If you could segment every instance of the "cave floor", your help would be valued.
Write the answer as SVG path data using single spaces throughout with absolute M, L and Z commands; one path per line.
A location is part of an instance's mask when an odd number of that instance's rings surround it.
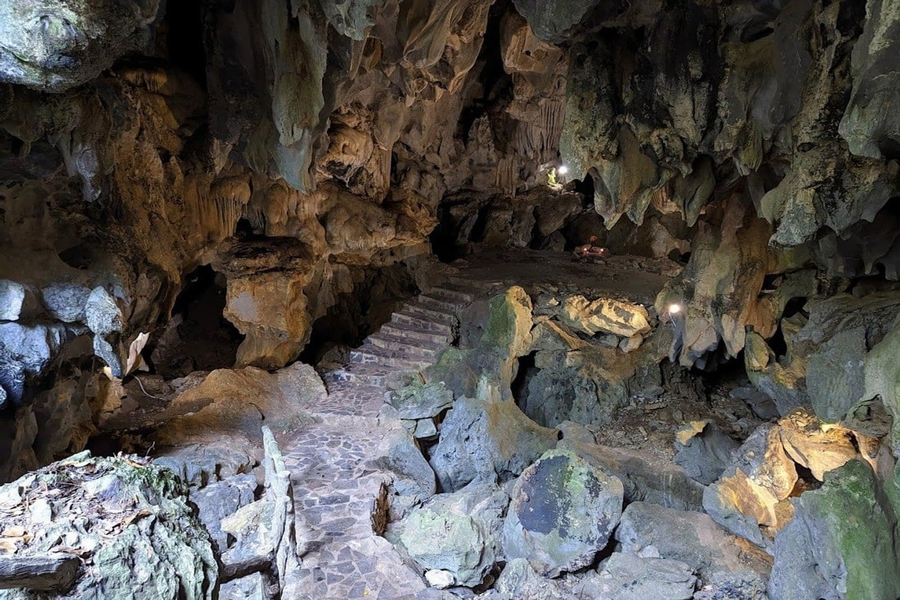
M 650 258 L 634 256 L 616 256 L 587 260 L 575 260 L 572 253 L 551 251 L 522 249 L 483 251 L 455 261 L 450 265 L 455 272 L 450 277 L 451 283 L 465 287 L 490 291 L 496 288 L 518 285 L 530 293 L 547 289 L 562 292 L 577 293 L 590 297 L 604 296 L 651 306 L 656 297 L 670 279 L 681 271 L 682 265 L 665 258 Z

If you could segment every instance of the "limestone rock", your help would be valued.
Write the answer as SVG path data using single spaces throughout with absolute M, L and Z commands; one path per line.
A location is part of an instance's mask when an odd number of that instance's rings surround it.
M 900 124 L 890 107 L 900 83 L 895 72 L 887 68 L 900 40 L 900 15 L 896 8 L 879 0 L 870 0 L 866 6 L 867 17 L 862 35 L 854 46 L 851 65 L 852 69 L 853 89 L 851 98 L 840 124 L 840 134 L 848 143 L 853 154 L 879 159 L 885 150 L 900 142 Z
M 731 532 L 767 549 L 772 549 L 771 538 L 773 533 L 785 525 L 791 518 L 790 504 L 786 502 L 793 490 L 798 478 L 795 464 L 784 450 L 777 426 L 765 423 L 755 431 L 734 454 L 734 461 L 717 482 L 706 489 L 703 498 L 703 507 L 715 521 Z M 768 535 L 761 532 L 760 527 L 765 527 Z
M 644 501 L 675 509 L 700 511 L 705 487 L 690 477 L 683 468 L 667 461 L 661 463 L 648 453 L 638 450 L 612 447 L 596 443 L 598 439 L 586 428 L 573 422 L 565 422 L 559 426 L 564 438 L 556 446 L 574 453 L 596 468 L 616 477 L 623 483 L 625 503 Z
M 84 2 L 56 0 L 45 0 L 38 2 L 15 0 L 0 8 L 0 81 L 22 84 L 46 91 L 60 92 L 85 82 L 112 65 L 116 59 L 129 52 L 142 50 L 151 39 L 160 4 L 157 0 L 142 0 L 125 5 L 111 0 L 92 0 Z
M 457 515 L 450 513 L 438 513 L 428 509 L 415 510 L 401 525 L 398 540 L 407 553 L 426 570 L 443 570 L 452 574 L 455 583 L 465 586 L 475 586 L 480 584 L 487 571 L 493 567 L 495 558 L 491 540 L 487 539 L 480 525 L 470 517 Z
M 392 393 L 389 400 L 390 404 L 396 409 L 401 419 L 428 419 L 432 417 L 436 417 L 447 408 L 452 405 L 454 399 L 452 391 L 448 390 L 442 382 L 435 382 L 423 383 L 419 380 L 413 380 L 410 384 Z
M 699 572 L 704 580 L 710 579 L 717 573 L 767 580 L 771 564 L 769 557 L 759 550 L 724 531 L 709 516 L 699 512 L 679 511 L 644 502 L 633 502 L 625 510 L 615 536 L 623 552 L 638 554 L 645 552 L 652 547 L 660 557 L 680 561 Z
M 537 36 L 545 41 L 557 43 L 565 40 L 565 34 L 574 26 L 580 23 L 583 18 L 598 4 L 597 0 L 555 0 L 551 2 L 542 2 L 534 0 L 516 0 L 515 4 L 517 9 L 528 21 Z
M 454 492 L 472 481 L 506 481 L 517 476 L 547 450 L 555 446 L 558 434 L 557 430 L 541 427 L 527 418 L 512 401 L 500 400 L 498 391 L 484 390 L 478 398 L 459 398 L 444 420 L 438 444 L 432 449 L 430 463 L 436 473 L 442 489 Z
M 823 488 L 805 493 L 794 501 L 794 518 L 775 538 L 775 559 L 768 591 L 772 600 L 783 600 L 816 597 L 889 599 L 894 597 L 900 588 L 890 511 L 878 497 L 878 484 L 870 468 L 861 461 L 852 461 L 826 475 Z
M 586 580 L 583 589 L 594 597 L 618 600 L 641 600 L 649 598 L 664 598 L 674 600 L 688 600 L 694 597 L 694 591 L 697 581 L 691 566 L 680 561 L 662 558 L 644 558 L 637 555 L 623 552 L 615 552 L 597 568 L 598 576 Z
M 392 486 L 400 495 L 411 495 L 418 499 L 423 500 L 433 495 L 436 490 L 435 474 L 423 455 L 414 438 L 402 427 L 398 426 L 390 430 L 381 441 L 378 452 L 379 456 L 374 460 L 375 464 L 395 474 Z
M 704 485 L 712 484 L 731 462 L 731 455 L 740 446 L 729 437 L 712 421 L 705 421 L 691 422 L 676 433 L 675 447 L 677 451 L 674 459 L 675 463 L 684 468 L 688 475 Z
M 216 549 L 221 553 L 228 548 L 228 538 L 221 528 L 221 521 L 241 508 L 255 500 L 255 491 L 258 485 L 255 476 L 251 474 L 245 474 L 208 485 L 200 490 L 190 492 L 190 500 L 197 506 L 199 519 L 209 534 Z
M 323 383 L 312 367 L 300 362 L 272 374 L 253 367 L 236 370 L 223 369 L 211 372 L 197 385 L 185 391 L 174 399 L 161 419 L 167 425 L 156 434 L 160 442 L 166 445 L 182 445 L 187 442 L 199 440 L 215 441 L 217 436 L 242 435 L 252 440 L 259 440 L 259 430 L 264 420 L 277 431 L 288 431 L 301 424 L 309 410 L 320 400 L 327 396 Z
M 503 549 L 507 558 L 526 558 L 542 575 L 554 577 L 565 571 L 574 571 L 592 563 L 597 555 L 606 545 L 619 520 L 624 490 L 620 481 L 594 468 L 571 452 L 553 450 L 546 453 L 533 465 L 524 471 L 516 482 L 511 495 L 511 504 L 503 529 Z
M 495 585 L 495 589 L 501 594 L 505 594 L 508 598 L 539 598 L 549 600 L 573 600 L 573 596 L 564 592 L 551 580 L 541 577 L 534 569 L 526 558 L 515 558 L 508 561 L 503 571 L 500 575 Z
M 142 464 L 138 457 L 96 458 L 85 452 L 54 464 L 0 488 L 3 507 L 2 527 L 6 532 L 17 526 L 30 533 L 28 541 L 16 549 L 16 555 L 23 556 L 45 552 L 63 543 L 86 552 L 86 562 L 71 590 L 65 590 L 58 596 L 62 598 L 209 599 L 216 597 L 218 585 L 218 568 L 209 537 L 189 506 L 186 487 L 165 468 Z M 15 510 L 21 502 L 33 504 L 42 503 L 50 520 L 37 525 L 25 521 L 37 514 L 34 510 Z M 0 593 L 5 598 L 28 598 L 32 595 L 22 590 Z M 80 508 L 74 519 L 52 518 L 71 513 L 73 503 Z
M 581 295 L 567 297 L 562 304 L 559 316 L 563 323 L 575 330 L 592 335 L 602 332 L 629 338 L 633 336 L 650 332 L 649 315 L 644 307 L 609 299 L 598 299 L 591 302 Z

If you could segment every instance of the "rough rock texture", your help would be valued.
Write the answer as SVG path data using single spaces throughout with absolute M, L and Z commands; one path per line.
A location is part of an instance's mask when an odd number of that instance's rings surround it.
M 84 452 L 0 487 L 1 528 L 4 532 L 4 542 L 9 543 L 8 533 L 17 530 L 23 532 L 11 541 L 14 557 L 65 551 L 81 557 L 84 563 L 73 586 L 56 596 L 61 598 L 208 599 L 215 598 L 218 585 L 218 567 L 209 536 L 196 518 L 187 500 L 187 489 L 170 471 L 162 467 L 143 464 L 137 457 L 95 458 Z M 0 594 L 5 599 L 23 599 L 36 597 L 26 590 L 3 590 Z
M 707 420 L 691 422 L 676 433 L 675 445 L 677 452 L 673 461 L 684 468 L 688 475 L 704 485 L 708 485 L 714 482 L 731 462 L 732 454 L 739 447 L 737 443 L 729 437 L 713 422 Z
M 661 558 L 644 557 L 624 552 L 615 552 L 597 568 L 598 577 L 589 579 L 583 589 L 596 597 L 609 598 L 617 600 L 638 600 L 650 598 L 664 598 L 672 600 L 690 600 L 693 596 L 697 578 L 689 565 L 679 561 Z
M 818 597 L 887 599 L 895 597 L 900 586 L 900 577 L 896 568 L 894 516 L 893 511 L 879 496 L 879 486 L 870 468 L 862 461 L 853 461 L 828 474 L 821 489 L 809 492 L 794 501 L 794 520 L 776 536 L 774 564 L 768 590 L 772 600 Z
M 454 583 L 466 586 L 475 586 L 480 584 L 485 574 L 494 564 L 494 555 L 493 542 L 487 538 L 479 523 L 467 516 L 448 513 L 437 513 L 427 509 L 421 509 L 413 512 L 402 524 L 398 539 L 399 543 L 415 561 L 427 570 L 433 569 L 446 571 L 452 574 Z
M 544 454 L 537 462 L 522 473 L 512 490 L 510 507 L 503 528 L 502 546 L 507 559 L 524 558 L 542 575 L 554 577 L 565 571 L 575 571 L 592 563 L 597 555 L 605 546 L 619 519 L 624 491 L 620 481 L 593 467 L 569 451 L 553 450 Z
M 680 561 L 697 570 L 704 580 L 710 579 L 717 573 L 728 574 L 728 578 L 735 577 L 750 577 L 764 582 L 768 576 L 772 560 L 762 552 L 723 530 L 709 516 L 702 513 L 674 510 L 643 502 L 635 502 L 626 507 L 616 534 L 616 539 L 621 545 L 622 551 L 638 554 L 652 546 L 660 557 Z
M 507 481 L 519 475 L 546 451 L 556 445 L 558 434 L 556 430 L 542 427 L 533 422 L 512 402 L 500 399 L 498 390 L 485 384 L 478 398 L 460 398 L 444 420 L 438 444 L 432 449 L 430 462 L 438 478 L 441 488 L 446 491 L 455 491 L 473 481 L 494 480 Z

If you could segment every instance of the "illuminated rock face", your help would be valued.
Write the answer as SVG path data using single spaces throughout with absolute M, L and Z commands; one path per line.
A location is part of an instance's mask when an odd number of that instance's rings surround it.
M 12 0 L 0 6 L 0 81 L 24 85 L 36 89 L 61 92 L 93 79 L 127 52 L 144 52 L 152 42 L 160 4 L 159 0 Z

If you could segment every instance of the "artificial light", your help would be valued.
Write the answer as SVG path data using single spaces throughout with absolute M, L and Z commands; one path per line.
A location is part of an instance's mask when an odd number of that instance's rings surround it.
M 558 167 L 557 172 L 560 175 L 565 175 L 567 174 L 569 169 L 566 165 L 562 165 Z
M 675 315 L 680 313 L 682 309 L 681 305 L 677 304 L 671 304 L 668 308 L 668 313 L 671 315 Z

